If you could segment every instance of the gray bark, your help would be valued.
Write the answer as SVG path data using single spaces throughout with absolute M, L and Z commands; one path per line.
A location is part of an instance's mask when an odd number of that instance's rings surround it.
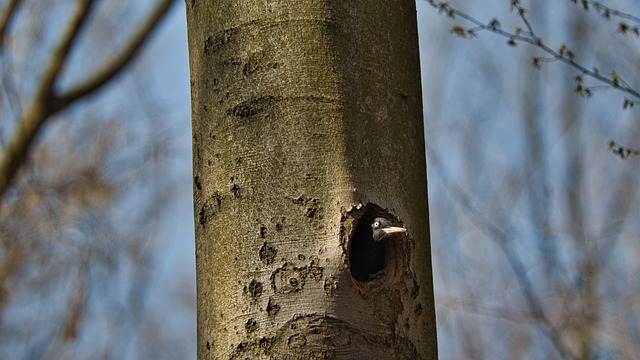
M 197 292 L 198 358 L 288 359 L 307 358 L 382 359 L 436 359 L 437 354 L 429 237 L 426 171 L 415 6 L 414 1 L 334 1 L 328 0 L 248 1 L 229 0 L 210 2 L 188 0 L 187 9 L 192 95 Z M 381 214 L 405 226 L 408 233 L 384 244 L 384 269 L 359 282 L 351 275 L 349 251 L 358 221 L 367 221 Z

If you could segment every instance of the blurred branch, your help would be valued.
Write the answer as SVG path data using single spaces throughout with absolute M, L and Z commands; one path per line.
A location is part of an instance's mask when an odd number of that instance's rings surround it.
M 8 25 L 11 21 L 16 13 L 16 11 L 22 0 L 10 0 L 7 5 L 6 9 L 0 16 L 0 49 L 2 49 L 4 45 L 5 38 L 8 27 Z
M 90 12 L 94 1 L 90 0 L 82 0 L 74 13 L 57 46 L 52 53 L 49 63 L 46 67 L 39 86 L 31 103 L 17 126 L 16 132 L 5 149 L 0 166 L 0 197 L 3 196 L 19 168 L 26 158 L 31 145 L 45 121 L 53 114 L 54 84 L 63 66 L 71 48 Z
M 88 298 L 87 280 L 83 279 L 78 286 L 69 302 L 69 309 L 66 318 L 63 337 L 64 341 L 72 341 L 78 336 L 79 328 L 86 310 Z
M 11 285 L 11 278 L 18 270 L 26 260 L 27 248 L 24 244 L 20 244 L 5 250 L 4 256 L 0 265 L 0 324 L 3 321 L 2 316 L 4 306 L 9 302 L 12 292 Z
M 46 66 L 40 86 L 36 92 L 36 96 L 33 102 L 46 102 L 45 108 L 52 108 L 52 101 L 55 96 L 55 83 L 59 76 L 69 55 L 70 51 L 77 40 L 85 23 L 90 16 L 95 4 L 95 0 L 80 0 L 80 1 L 75 13 L 73 14 L 68 26 L 61 36 L 60 42 L 52 53 L 48 66 Z
M 486 218 L 485 213 L 476 207 L 473 203 L 470 196 L 464 191 L 457 181 L 449 176 L 441 163 L 437 160 L 437 156 L 430 158 L 431 162 L 431 166 L 435 168 L 435 172 L 441 176 L 444 183 L 448 184 L 448 188 L 452 189 L 451 194 L 456 198 L 456 202 L 462 206 L 465 214 L 474 225 L 489 239 L 495 242 L 504 254 L 511 268 L 514 273 L 518 284 L 526 303 L 531 318 L 541 323 L 545 335 L 553 345 L 563 359 L 578 359 L 578 357 L 563 343 L 561 333 L 552 322 L 544 309 L 540 300 L 536 294 L 532 283 L 527 274 L 526 268 L 519 256 L 510 244 L 510 240 L 513 236 L 508 234 L 503 228 L 508 228 L 504 224 L 500 227 Z
M 66 93 L 61 95 L 57 100 L 55 104 L 56 108 L 63 108 L 80 98 L 92 93 L 120 73 L 124 67 L 130 63 L 147 41 L 159 22 L 170 8 L 172 4 L 178 2 L 173 0 L 162 0 L 162 2 L 155 8 L 146 21 L 131 38 L 129 42 L 121 52 L 114 57 L 92 76 L 82 83 L 78 84 Z
M 92 93 L 110 81 L 126 67 L 137 54 L 172 4 L 178 2 L 173 0 L 161 0 L 143 25 L 133 34 L 128 43 L 120 53 L 115 56 L 102 68 L 91 75 L 87 76 L 88 80 L 74 87 L 66 93 L 60 95 L 56 94 L 55 84 L 68 58 L 70 51 L 94 5 L 95 0 L 81 0 L 58 45 L 53 52 L 40 84 L 31 103 L 18 124 L 15 134 L 10 140 L 0 160 L 0 198 L 3 197 L 19 169 L 26 159 L 33 143 L 46 121 L 53 115 L 80 99 Z
M 532 58 L 532 65 L 538 69 L 543 62 L 559 61 L 574 68 L 584 75 L 606 85 L 611 88 L 617 89 L 640 101 L 640 92 L 633 88 L 627 83 L 622 78 L 617 72 L 612 71 L 607 75 L 602 75 L 597 67 L 590 69 L 577 61 L 575 53 L 563 43 L 558 50 L 554 50 L 545 43 L 542 38 L 537 36 L 526 15 L 527 11 L 520 4 L 520 0 L 511 0 L 511 9 L 517 12 L 525 28 L 517 28 L 512 32 L 503 30 L 500 23 L 497 19 L 493 19 L 487 24 L 464 12 L 452 7 L 446 2 L 427 0 L 429 4 L 438 9 L 438 13 L 445 13 L 451 18 L 459 17 L 473 24 L 474 28 L 465 28 L 459 25 L 454 25 L 451 32 L 462 37 L 475 37 L 479 31 L 488 31 L 508 39 L 507 44 L 511 46 L 516 46 L 518 42 L 530 44 L 548 54 L 551 58 L 536 57 Z M 582 74 L 575 77 L 576 83 L 575 92 L 582 96 L 590 96 L 593 91 L 600 88 L 583 86 Z M 630 100 L 625 98 L 625 109 L 634 103 Z M 618 17 L 631 16 L 620 12 L 615 12 Z M 614 14 L 612 10 L 608 10 L 610 14 Z

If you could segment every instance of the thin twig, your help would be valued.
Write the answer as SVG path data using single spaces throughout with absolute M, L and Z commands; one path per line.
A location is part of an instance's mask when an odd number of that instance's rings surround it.
M 603 16 L 606 18 L 616 17 L 634 22 L 640 26 L 640 18 L 634 15 L 617 10 L 618 9 L 611 8 L 603 4 L 598 1 L 585 1 L 590 5 L 597 11 L 602 12 Z
M 550 55 L 554 60 L 563 62 L 577 70 L 582 74 L 623 92 L 626 93 L 636 99 L 640 100 L 640 93 L 623 80 L 615 71 L 610 72 L 609 76 L 602 75 L 596 68 L 590 69 L 576 61 L 574 53 L 564 45 L 559 50 L 555 50 L 546 45 L 541 38 L 536 36 L 534 30 L 526 16 L 526 10 L 517 2 L 513 5 L 525 25 L 528 29 L 528 33 L 524 32 L 519 29 L 513 33 L 503 30 L 495 19 L 488 24 L 484 23 L 470 15 L 452 7 L 447 3 L 431 0 L 427 0 L 431 5 L 438 8 L 441 13 L 446 9 L 446 13 L 452 18 L 459 17 L 468 21 L 477 26 L 472 30 L 474 34 L 479 30 L 486 30 L 508 39 L 509 45 L 514 45 L 518 42 L 523 42 L 538 48 Z M 461 35 L 460 27 L 456 25 L 454 33 Z

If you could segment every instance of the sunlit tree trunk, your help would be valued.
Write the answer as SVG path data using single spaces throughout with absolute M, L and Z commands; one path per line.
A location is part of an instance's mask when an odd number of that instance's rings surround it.
M 437 355 L 429 235 L 426 172 L 415 5 L 413 1 L 224 1 L 208 2 L 187 0 L 192 95 L 197 291 L 198 358 L 264 358 L 435 359 Z M 353 270 L 367 260 L 351 247 L 353 241 L 360 241 L 358 229 L 365 229 L 375 216 L 384 216 L 407 228 L 406 234 L 384 242 L 385 263 L 361 276 Z

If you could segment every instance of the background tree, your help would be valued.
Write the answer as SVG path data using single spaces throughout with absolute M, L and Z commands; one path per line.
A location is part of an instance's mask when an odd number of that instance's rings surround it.
M 175 109 L 153 87 L 158 81 L 153 74 L 166 50 L 149 41 L 175 1 L 45 1 L 11 0 L 0 4 L 0 195 L 0 359 L 185 358 L 193 353 L 192 334 L 170 331 L 177 322 L 188 316 L 194 300 L 190 286 L 181 287 L 157 281 L 162 271 L 164 249 L 171 244 L 164 217 L 175 196 L 190 196 L 179 185 L 175 162 L 180 152 L 189 152 L 177 147 L 181 126 Z M 158 307 L 160 303 L 182 310 L 169 313 Z M 184 125 L 189 114 L 181 113 Z
M 637 162 L 632 155 L 639 128 L 633 113 L 637 85 L 635 61 L 638 57 L 633 13 L 639 12 L 635 5 L 610 2 L 607 7 L 589 1 L 546 4 L 538 2 L 482 2 L 459 1 L 447 3 L 431 2 L 442 14 L 429 13 L 436 29 L 424 42 L 438 48 L 438 42 L 450 43 L 435 57 L 429 58 L 423 68 L 434 87 L 425 93 L 426 108 L 433 111 L 427 121 L 431 181 L 430 186 L 434 248 L 434 265 L 441 354 L 449 358 L 637 358 L 640 352 L 638 345 L 638 284 L 633 275 L 637 270 L 638 233 Z
M 192 92 L 194 148 L 194 199 L 196 234 L 198 330 L 198 358 L 330 358 L 413 359 L 437 357 L 427 210 L 425 154 L 414 2 L 401 1 L 348 1 L 288 1 L 277 3 L 249 1 L 190 2 L 187 6 Z M 365 256 L 355 252 L 353 243 L 372 239 L 363 235 L 379 214 L 405 224 L 408 236 L 385 244 L 385 263 L 356 277 L 354 264 Z

